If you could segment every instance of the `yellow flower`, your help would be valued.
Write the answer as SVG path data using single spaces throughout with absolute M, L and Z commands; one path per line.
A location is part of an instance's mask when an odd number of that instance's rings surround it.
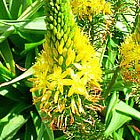
M 99 101 L 99 97 L 93 95 L 97 93 L 92 90 L 93 92 L 88 93 L 91 88 L 95 87 L 100 89 L 101 71 L 98 59 L 96 56 L 96 53 L 93 47 L 90 43 L 87 36 L 82 33 L 79 28 L 74 21 L 74 17 L 71 11 L 70 6 L 69 0 L 56 1 L 55 6 L 51 0 L 46 1 L 47 16 L 46 23 L 47 25 L 46 42 L 43 47 L 43 51 L 42 52 L 37 59 L 37 61 L 34 66 L 34 77 L 30 79 L 33 83 L 33 88 L 31 88 L 31 92 L 39 92 L 34 99 L 34 103 L 40 104 L 40 110 L 45 114 L 48 121 L 53 129 L 60 129 L 65 130 L 67 126 L 71 126 L 74 122 L 74 118 L 79 117 L 77 124 L 83 122 L 82 116 L 84 115 L 88 118 L 89 113 L 86 113 L 86 107 Z
M 88 17 L 90 21 L 91 19 L 92 21 L 92 15 L 103 13 L 104 14 L 111 14 L 111 4 L 109 2 L 105 2 L 105 0 L 71 0 L 71 4 L 72 8 L 74 14 L 78 15 L 80 18 L 84 17 Z
M 68 93 L 68 97 L 72 96 L 73 94 L 77 94 L 85 96 L 85 97 L 89 95 L 88 94 L 86 87 L 87 81 L 87 77 L 86 76 L 82 77 L 82 78 L 78 76 L 78 73 L 76 74 L 75 75 L 73 70 L 71 70 L 71 80 L 68 82 L 72 85 L 71 86 Z
M 46 79 L 49 83 L 47 86 L 48 86 L 48 89 L 53 90 L 56 88 L 56 90 L 60 91 L 63 95 L 63 86 L 66 85 L 72 85 L 69 83 L 69 79 L 65 78 L 69 75 L 70 75 L 70 69 L 68 69 L 65 71 L 63 73 L 61 67 L 54 66 L 54 71 L 53 69 L 54 72 L 52 74 L 48 75 Z
M 125 80 L 129 80 L 130 81 L 139 83 L 140 81 L 140 42 L 138 36 L 140 36 L 140 33 L 136 33 L 136 32 L 130 35 L 125 39 L 124 43 L 122 43 L 120 51 L 120 53 L 122 57 L 121 65 L 122 69 L 122 73 L 124 77 Z

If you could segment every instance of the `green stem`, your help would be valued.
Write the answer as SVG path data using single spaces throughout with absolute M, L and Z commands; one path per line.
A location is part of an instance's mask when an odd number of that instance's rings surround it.
M 105 100 L 108 96 L 113 86 L 114 85 L 119 73 L 121 69 L 119 66 L 118 66 L 115 71 L 110 83 L 109 84 L 107 87 L 107 88 L 103 96 L 104 96 L 104 98 Z
M 132 29 L 128 21 L 124 15 L 125 14 L 121 14 L 125 22 L 126 27 L 129 33 L 131 31 Z

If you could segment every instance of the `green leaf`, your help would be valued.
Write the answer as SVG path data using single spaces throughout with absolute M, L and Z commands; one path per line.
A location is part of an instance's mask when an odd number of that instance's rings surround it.
M 37 0 L 29 6 L 22 14 L 17 20 L 17 21 L 20 20 L 24 20 L 30 17 L 37 12 L 38 9 L 43 5 L 44 1 L 42 0 Z M 0 44 L 2 42 L 15 31 L 15 29 L 14 25 L 10 26 L 0 37 Z M 26 23 L 22 22 L 24 23 L 19 26 L 22 26 Z
M 11 18 L 11 17 L 10 13 L 6 4 L 6 0 L 0 0 L 0 19 L 6 19 Z
M 115 110 L 114 109 L 112 116 L 112 118 L 105 132 L 105 136 L 109 136 L 111 134 L 121 127 L 122 125 L 131 120 L 131 117 L 127 116 L 127 115 L 122 113 Z
M 19 14 L 20 7 L 22 6 L 23 8 L 24 0 L 10 0 L 9 8 L 10 14 L 11 12 L 12 19 L 17 19 Z
M 116 132 L 114 132 L 113 135 L 114 140 L 125 140 Z
M 0 133 L 1 132 L 0 138 L 3 140 L 10 140 L 17 132 L 27 121 L 27 119 L 26 119 L 21 115 L 17 115 L 13 116 L 13 117 L 8 119 L 5 121 L 0 121 L 0 131 L 1 129 Z
M 62 137 L 55 138 L 55 140 L 66 140 L 66 136 L 60 136 Z
M 128 127 L 131 132 L 131 133 L 133 136 L 135 140 L 140 140 L 140 136 L 138 132 L 137 132 L 130 126 L 128 126 Z
M 124 127 L 123 127 L 119 129 L 112 134 L 114 139 L 117 140 L 125 140 L 123 139 Z
M 38 42 L 30 43 L 26 43 L 25 46 L 25 50 L 21 52 L 21 55 L 25 54 L 36 47 L 43 44 L 45 40 L 45 39 L 42 40 Z
M 116 48 L 119 46 L 113 41 L 114 40 L 109 37 L 109 40 L 108 45 L 111 49 L 111 47 Z
M 0 33 L 1 35 L 4 31 L 5 33 L 5 29 L 6 31 L 9 27 L 9 25 L 7 25 L 2 22 L 1 21 L 0 19 Z
M 32 140 L 30 139 L 36 140 L 37 139 L 37 135 L 36 132 L 35 127 L 31 118 L 27 121 L 27 122 L 25 126 L 26 127 L 25 130 L 24 140 Z
M 54 136 L 53 132 L 47 125 L 42 122 L 40 130 L 39 135 L 37 139 L 38 140 L 47 140 L 45 139 L 50 140 L 54 140 Z
M 42 0 L 37 0 L 29 6 L 22 14 L 18 19 L 18 20 L 22 20 L 26 19 L 30 17 L 37 12 L 39 8 L 43 5 L 44 1 Z
M 32 0 L 10 0 L 9 9 L 10 12 L 12 16 L 12 19 L 16 19 L 22 14 L 23 10 L 24 10 L 29 6 L 32 4 Z
M 34 55 L 35 51 L 33 50 L 31 50 L 31 51 L 27 53 L 25 63 L 25 68 L 27 69 L 31 67 L 33 62 L 35 61 L 35 53 Z
M 34 112 L 30 112 L 32 118 L 36 131 L 37 136 L 39 136 L 39 132 L 41 127 L 41 121 L 42 121 L 39 115 L 35 110 Z
M 107 111 L 105 121 L 106 125 L 108 125 L 111 119 L 112 115 L 112 111 L 114 107 L 118 101 L 118 94 L 115 93 L 117 92 L 114 92 L 111 99 L 107 108 Z
M 5 42 L 0 43 L 0 54 L 3 58 L 5 62 L 8 69 L 13 73 L 15 73 L 15 64 L 11 50 L 9 44 L 7 40 L 3 41 Z
M 105 119 L 106 125 L 107 127 L 105 132 L 105 136 L 107 136 L 107 137 L 120 128 L 122 125 L 131 120 L 131 117 L 124 113 L 117 110 L 116 107 L 118 106 L 119 102 L 120 102 L 116 93 L 115 91 L 113 95 L 112 96 L 112 97 L 110 101 L 110 105 L 109 103 L 108 108 L 106 116 L 106 121 Z M 116 137 L 118 136 L 116 133 Z
M 1 74 L 0 82 L 2 82 L 2 79 L 8 80 L 6 79 L 11 80 L 9 79 L 14 78 L 13 72 L 12 74 L 11 71 L 9 71 L 0 61 L 0 76 Z
M 124 128 L 125 127 L 122 127 L 116 131 L 119 136 L 119 137 L 123 138 Z
M 15 104 L 16 103 L 11 100 L 3 96 L 0 96 L 0 120 L 8 114 L 15 105 Z
M 50 140 L 54 140 L 54 136 L 53 131 L 49 126 L 49 125 L 43 122 L 42 121 L 41 126 L 38 136 L 38 139 L 36 140 L 47 140 L 45 139 Z M 35 104 L 37 110 L 41 118 L 42 115 L 40 111 L 40 109 L 39 104 Z M 36 92 L 32 92 L 32 94 L 34 97 L 37 93 L 38 95 L 38 91 Z
M 2 43 L 6 38 L 12 34 L 15 30 L 14 26 L 11 26 L 6 30 L 5 31 L 0 37 L 0 43 Z
M 10 81 L 0 84 L 0 88 L 4 86 L 6 86 L 14 83 L 19 81 L 32 75 L 33 73 L 33 67 L 30 68 L 22 74 L 14 79 Z
M 41 33 L 44 34 L 46 33 L 47 27 L 46 29 L 45 18 L 47 17 L 43 16 L 45 17 L 40 17 L 36 18 L 29 22 L 24 26 L 20 27 L 19 30 L 23 31 L 36 33 L 41 34 Z
M 15 105 L 12 109 L 5 117 L 0 120 L 1 122 L 5 122 L 6 121 L 10 118 L 13 118 L 11 116 L 19 115 L 20 113 L 27 109 L 31 107 L 31 105 L 21 102 L 16 104 Z
M 21 112 L 30 107 L 32 106 L 24 103 L 19 103 L 17 104 L 16 104 L 14 108 L 3 118 L 0 121 L 0 138 L 3 140 L 10 140 L 17 132 L 27 121 L 29 119 L 27 118 L 29 117 L 25 118 L 21 115 L 20 114 Z
M 135 109 L 131 107 L 125 103 L 121 101 L 115 106 L 115 108 L 116 110 L 121 112 L 122 113 L 123 113 L 136 119 L 140 120 L 140 112 Z
M 5 87 L 7 88 L 4 87 L 0 88 L 0 95 L 4 96 L 14 101 L 20 101 L 24 99 L 22 97 L 21 99 L 21 95 L 19 98 L 19 94 L 20 95 L 23 93 L 19 93 L 21 92 L 17 89 L 13 87 L 9 86 Z M 18 91 L 18 92 L 17 93 L 17 91 Z

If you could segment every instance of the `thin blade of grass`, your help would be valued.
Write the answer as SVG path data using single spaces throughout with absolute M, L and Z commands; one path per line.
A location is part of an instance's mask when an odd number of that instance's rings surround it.
M 0 54 L 3 58 L 3 59 L 5 62 L 7 67 L 11 72 L 15 74 L 15 64 L 11 50 L 11 49 L 7 40 L 3 41 L 5 42 L 0 43 Z

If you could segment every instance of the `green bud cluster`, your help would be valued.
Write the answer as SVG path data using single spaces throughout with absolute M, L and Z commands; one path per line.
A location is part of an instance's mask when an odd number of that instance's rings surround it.
M 56 59 L 58 60 L 60 59 L 59 56 L 62 60 L 61 54 L 62 55 L 64 47 L 69 48 L 72 44 L 72 39 L 74 35 L 74 33 L 70 31 L 74 30 L 74 21 L 71 20 L 74 19 L 72 14 L 71 13 L 70 15 L 71 11 L 69 4 L 69 0 L 46 0 L 45 6 L 46 12 L 46 22 L 47 30 L 46 37 L 49 38 L 49 42 L 48 43 L 57 50 L 58 50 L 59 55 L 58 56 Z

